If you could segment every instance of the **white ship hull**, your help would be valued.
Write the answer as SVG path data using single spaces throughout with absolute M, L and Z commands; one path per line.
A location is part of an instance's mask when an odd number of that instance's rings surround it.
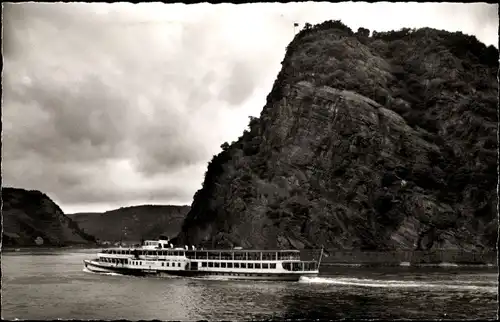
M 198 272 L 197 274 L 191 275 L 195 277 L 210 278 L 215 278 L 215 277 L 223 279 L 240 280 L 254 280 L 277 281 L 298 281 L 301 276 L 317 276 L 317 273 L 309 274 L 291 274 L 287 273 L 281 274 L 257 274 L 253 273 L 247 274 L 231 273 L 211 272 L 207 274 L 206 272 Z
M 215 278 L 241 280 L 257 280 L 280 281 L 298 281 L 302 275 L 312 277 L 318 275 L 319 271 L 312 271 L 305 273 L 284 272 L 278 273 L 263 273 L 248 272 L 244 273 L 240 272 L 222 271 L 190 271 L 182 270 L 172 271 L 144 268 L 133 268 L 121 266 L 120 265 L 107 267 L 96 261 L 88 260 L 84 260 L 85 267 L 90 271 L 98 273 L 116 273 L 126 275 L 144 276 L 148 275 L 165 276 L 177 276 L 201 278 Z
M 114 272 L 114 271 L 100 266 L 95 264 L 95 262 L 90 260 L 84 260 L 84 265 L 89 271 L 103 273 L 107 273 Z
M 318 269 L 321 259 L 317 262 L 313 261 L 301 261 L 299 250 L 245 250 L 241 249 L 221 250 L 191 250 L 180 248 L 165 248 L 166 242 L 161 248 L 147 241 L 145 247 L 132 249 L 116 248 L 102 250 L 95 260 L 84 260 L 84 265 L 89 271 L 101 273 L 115 273 L 140 276 L 150 275 L 161 276 L 175 276 L 228 279 L 255 280 L 297 281 L 303 276 L 311 277 L 319 274 Z
M 130 269 L 118 266 L 107 266 L 103 265 L 99 262 L 91 260 L 83 260 L 85 268 L 92 272 L 99 273 L 117 273 L 127 275 L 138 275 L 140 276 L 147 275 L 147 270 Z

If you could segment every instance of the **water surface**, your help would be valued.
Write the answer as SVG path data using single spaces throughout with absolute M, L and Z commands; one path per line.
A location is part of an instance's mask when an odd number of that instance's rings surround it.
M 113 320 L 118 319 L 137 320 L 141 319 L 180 320 L 319 319 L 341 319 L 345 318 L 368 319 L 497 319 L 498 274 L 496 268 L 414 268 L 410 267 L 390 268 L 325 267 L 319 277 L 303 278 L 299 282 L 243 281 L 228 280 L 221 278 L 166 278 L 121 276 L 116 274 L 98 274 L 87 272 L 83 269 L 82 260 L 93 256 L 96 250 L 77 250 L 65 249 L 4 253 L 2 257 L 2 319 L 94 319 Z

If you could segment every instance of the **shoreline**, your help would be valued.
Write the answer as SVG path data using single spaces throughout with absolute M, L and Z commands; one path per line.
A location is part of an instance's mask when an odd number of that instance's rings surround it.
M 77 245 L 71 245 L 59 246 L 47 245 L 35 246 L 37 245 L 31 246 L 22 246 L 2 245 L 2 252 L 17 252 L 21 251 L 40 250 L 51 250 L 74 249 L 95 249 L 106 248 L 100 245 L 91 245 L 79 244 Z
M 327 257 L 323 259 L 321 265 L 330 266 L 370 266 L 375 267 L 379 266 L 400 267 L 436 267 L 473 266 L 496 267 L 498 264 L 498 253 L 494 250 L 479 252 L 470 252 L 458 250 L 448 250 L 438 249 L 440 250 L 420 251 L 410 250 L 388 251 L 342 251 L 340 250 L 330 251 Z
M 381 252 L 360 252 L 338 252 L 333 256 L 329 256 L 323 259 L 321 263 L 321 267 L 350 267 L 355 268 L 380 267 L 423 268 L 427 267 L 440 268 L 462 268 L 466 267 L 477 268 L 498 268 L 496 252 L 479 253 L 461 253 L 460 256 L 453 256 L 453 260 L 447 260 L 450 256 L 439 256 L 442 251 L 423 254 L 417 251 Z M 106 245 L 95 245 L 76 244 L 78 245 L 54 246 L 45 245 L 35 246 L 2 246 L 2 252 L 7 253 L 18 253 L 35 251 L 74 250 L 92 250 L 110 247 Z M 410 260 L 397 260 L 400 258 L 410 258 Z
M 428 263 L 406 263 L 401 263 L 321 263 L 321 267 L 340 267 L 363 268 L 367 268 L 371 267 L 375 268 L 380 267 L 388 267 L 411 268 L 441 268 L 445 269 L 456 268 L 498 268 L 498 265 L 491 263 L 448 263 L 444 262 Z

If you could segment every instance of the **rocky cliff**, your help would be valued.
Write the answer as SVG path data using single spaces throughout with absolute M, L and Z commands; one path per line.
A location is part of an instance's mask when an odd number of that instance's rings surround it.
M 178 206 L 143 205 L 139 206 L 127 207 L 101 213 L 78 213 L 69 215 L 82 229 L 103 241 L 127 241 L 140 242 L 141 239 L 147 239 L 156 238 L 161 234 L 173 237 L 177 235 L 180 231 L 182 223 L 190 208 L 189 206 Z
M 497 243 L 498 225 L 496 192 L 497 182 L 497 139 L 498 51 L 494 46 L 487 47 L 471 36 L 426 28 L 372 34 L 362 27 L 355 33 L 337 20 L 314 26 L 307 25 L 288 46 L 281 70 L 259 118 L 251 118 L 249 128 L 235 143 L 222 145 L 223 151 L 209 163 L 202 189 L 197 192 L 178 239 L 181 243 L 204 244 L 211 247 L 232 246 L 271 248 L 278 247 L 317 247 L 322 245 L 331 249 L 354 249 L 369 250 L 446 248 L 465 250 L 494 249 Z
M 19 189 L 15 188 L 2 188 L 2 200 L 3 234 L 2 246 L 33 246 L 37 245 L 52 246 L 66 246 L 75 244 L 90 245 L 95 245 L 95 238 L 87 234 L 80 229 L 76 223 L 65 215 L 58 205 L 53 202 L 47 195 L 39 191 Z

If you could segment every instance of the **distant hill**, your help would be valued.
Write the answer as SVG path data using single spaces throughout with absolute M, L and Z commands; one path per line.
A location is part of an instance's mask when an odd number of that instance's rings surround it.
M 209 162 L 202 188 L 194 196 L 192 206 L 177 240 L 181 243 L 217 247 L 237 246 L 261 248 L 318 247 L 361 250 L 424 250 L 445 249 L 476 251 L 496 249 L 498 233 L 497 194 L 498 50 L 492 46 L 487 47 L 472 36 L 427 28 L 373 33 L 361 27 L 356 33 L 339 21 L 327 21 L 314 27 L 307 23 L 289 45 L 280 71 L 259 118 L 251 118 L 249 127 L 236 142 L 222 144 L 222 151 Z
M 34 246 L 38 245 L 51 246 L 64 246 L 78 244 L 95 244 L 95 237 L 91 236 L 82 231 L 74 221 L 65 215 L 58 205 L 51 200 L 48 196 L 39 191 L 14 188 L 2 188 L 2 196 L 3 206 L 2 210 L 3 222 L 3 235 L 2 246 Z
M 151 205 L 141 205 L 139 206 L 126 207 L 102 213 L 77 213 L 68 215 L 83 229 L 88 233 L 103 241 L 132 241 L 139 242 L 141 239 L 156 238 L 161 234 L 174 237 L 179 233 L 183 221 L 190 208 L 189 206 Z

